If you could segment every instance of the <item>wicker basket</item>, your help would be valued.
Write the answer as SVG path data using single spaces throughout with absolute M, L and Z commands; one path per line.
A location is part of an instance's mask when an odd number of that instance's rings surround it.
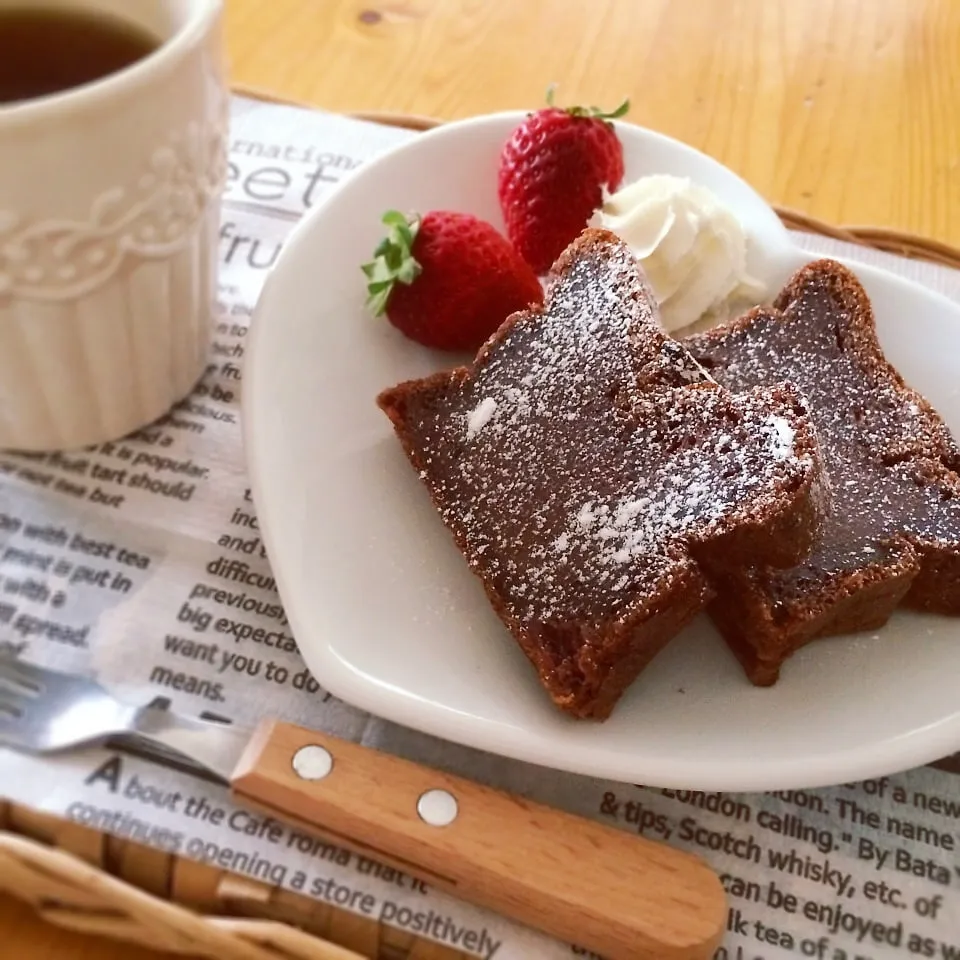
M 465 954 L 315 900 L 249 880 L 212 867 L 152 849 L 18 806 L 0 802 L 0 890 L 26 901 L 46 921 L 72 930 L 150 946 L 157 950 L 213 960 L 468 960 Z M 947 245 L 887 229 L 864 227 L 834 227 L 788 209 L 776 210 L 787 227 L 960 269 L 960 251 Z M 420 130 L 437 125 L 432 119 L 365 113 L 360 118 Z M 265 92 L 246 88 L 237 92 L 275 101 L 279 100 Z M 943 768 L 960 769 L 960 756 L 942 762 Z

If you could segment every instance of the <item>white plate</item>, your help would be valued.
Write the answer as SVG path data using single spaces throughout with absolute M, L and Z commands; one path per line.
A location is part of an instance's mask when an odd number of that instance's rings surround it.
M 265 287 L 252 326 L 244 388 L 245 436 L 257 512 L 281 595 L 303 656 L 318 680 L 342 699 L 399 723 L 478 748 L 552 767 L 647 785 L 737 791 L 809 787 L 877 776 L 930 761 L 960 748 L 960 621 L 902 613 L 878 634 L 815 642 L 790 660 L 777 687 L 754 689 L 703 616 L 670 644 L 627 693 L 604 724 L 570 721 L 551 705 L 524 657 L 488 607 L 480 585 L 464 564 L 373 399 L 382 387 L 450 365 L 450 358 L 424 350 L 363 311 L 364 290 L 360 268 L 381 235 L 380 214 L 387 209 L 451 208 L 475 213 L 502 227 L 495 193 L 498 151 L 523 114 L 510 112 L 456 123 L 426 133 L 365 166 L 297 227 Z M 909 381 L 928 395 L 956 432 L 960 429 L 960 309 L 948 300 L 875 268 L 853 265 L 874 301 L 883 347 Z M 737 211 L 756 243 L 750 270 L 775 287 L 810 257 L 792 244 L 774 213 L 753 190 L 726 168 L 679 142 L 630 125 L 617 124 L 625 148 L 626 180 L 661 171 L 687 175 L 712 189 Z

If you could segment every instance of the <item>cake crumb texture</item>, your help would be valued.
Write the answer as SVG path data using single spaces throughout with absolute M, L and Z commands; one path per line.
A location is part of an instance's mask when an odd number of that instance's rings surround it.
M 818 446 L 803 397 L 787 383 L 757 387 L 735 395 L 715 383 L 689 353 L 658 329 L 655 303 L 635 258 L 620 240 L 603 230 L 588 230 L 564 253 L 549 276 L 546 306 L 510 316 L 471 365 L 386 389 L 378 400 L 469 565 L 482 582 L 491 603 L 526 654 L 556 704 L 577 717 L 602 718 L 652 657 L 701 609 L 713 593 L 708 574 L 709 559 L 793 564 L 812 543 L 820 503 Z

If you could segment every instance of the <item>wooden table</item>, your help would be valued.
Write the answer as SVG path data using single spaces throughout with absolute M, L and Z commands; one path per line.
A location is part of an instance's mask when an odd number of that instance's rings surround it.
M 549 82 L 557 82 L 560 102 L 613 105 L 630 96 L 630 119 L 691 143 L 735 169 L 768 199 L 836 224 L 888 226 L 960 245 L 960 4 L 956 0 L 345 0 L 228 0 L 228 37 L 236 79 L 334 110 L 401 111 L 451 119 L 499 109 L 537 107 Z
M 397 111 L 451 119 L 496 109 L 537 107 L 549 82 L 558 82 L 561 102 L 612 105 L 629 95 L 632 121 L 663 131 L 708 152 L 740 173 L 770 200 L 834 223 L 886 226 L 960 244 L 960 0 L 381 0 L 226 0 L 228 43 L 234 80 L 336 111 Z M 150 960 L 156 953 L 65 934 L 42 925 L 13 902 L 0 898 L 0 929 L 5 955 L 42 960 Z

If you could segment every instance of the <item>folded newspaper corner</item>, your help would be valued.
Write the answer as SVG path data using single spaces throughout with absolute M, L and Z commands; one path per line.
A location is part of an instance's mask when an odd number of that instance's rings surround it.
M 0 458 L 0 643 L 40 664 L 96 676 L 120 694 L 142 702 L 163 696 L 179 710 L 251 723 L 266 714 L 314 727 L 503 787 L 700 854 L 718 869 L 729 897 L 728 933 L 716 960 L 776 960 L 793 957 L 863 960 L 900 956 L 960 960 L 960 756 L 894 776 L 826 789 L 739 795 L 675 791 L 597 781 L 527 766 L 421 736 L 360 712 L 328 695 L 300 659 L 268 565 L 245 475 L 238 418 L 238 395 L 248 320 L 265 276 L 298 218 L 369 157 L 414 135 L 408 131 L 240 98 L 234 101 L 229 184 L 222 218 L 219 311 L 207 374 L 195 392 L 161 421 L 130 438 L 78 453 Z M 221 787 L 128 754 L 96 749 L 50 760 L 3 752 L 4 793 L 15 802 L 314 897 L 486 959 L 568 958 L 584 952 L 454 900 L 397 871 L 232 805 Z M 908 274 L 960 299 L 960 277 L 947 269 L 857 248 L 856 257 Z M 850 251 L 834 240 L 798 234 L 807 249 L 828 255 Z

